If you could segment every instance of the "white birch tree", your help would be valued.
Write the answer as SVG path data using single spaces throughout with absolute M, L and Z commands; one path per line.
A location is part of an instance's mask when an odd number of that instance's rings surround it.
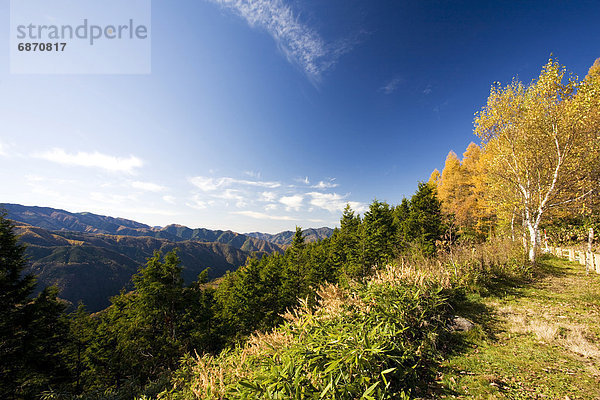
M 599 188 L 600 140 L 600 120 L 598 111 L 600 107 L 600 62 L 597 60 L 587 77 L 580 82 L 555 61 L 551 59 L 543 68 L 539 77 L 528 85 L 516 80 L 504 87 L 497 84 L 492 87 L 487 103 L 475 117 L 475 134 L 481 138 L 485 146 L 490 192 L 497 202 L 520 208 L 529 240 L 529 260 L 534 264 L 540 245 L 540 223 L 550 210 L 557 207 L 568 207 L 597 193 Z

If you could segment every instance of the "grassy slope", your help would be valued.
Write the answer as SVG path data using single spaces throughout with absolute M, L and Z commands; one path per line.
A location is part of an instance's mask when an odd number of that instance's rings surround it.
M 454 353 L 447 356 L 441 367 L 435 387 L 434 398 L 528 399 L 600 399 L 600 275 L 592 274 L 586 275 L 583 266 L 551 257 L 543 257 L 538 275 L 532 282 L 506 282 L 497 286 L 497 291 L 484 297 L 472 295 L 456 312 L 477 322 L 477 328 L 467 333 L 455 334 Z

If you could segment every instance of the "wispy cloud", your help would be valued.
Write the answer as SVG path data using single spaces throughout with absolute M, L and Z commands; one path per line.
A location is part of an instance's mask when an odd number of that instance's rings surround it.
M 126 158 L 108 155 L 97 152 L 90 153 L 86 152 L 68 153 L 64 150 L 60 148 L 55 148 L 45 152 L 32 154 L 34 158 L 38 158 L 64 165 L 86 167 L 100 168 L 112 172 L 123 172 L 133 174 L 135 169 L 143 166 L 143 161 L 137 157 L 132 155 Z
M 428 95 L 432 93 L 433 89 L 432 85 L 430 84 L 429 83 L 423 91 L 423 94 Z
M 235 200 L 239 201 L 244 200 L 244 197 L 239 190 L 231 189 L 226 189 L 221 192 L 213 194 L 213 197 L 226 200 Z
M 191 201 L 186 202 L 185 205 L 189 207 L 197 210 L 201 210 L 205 209 L 209 206 L 208 202 L 207 202 L 203 200 L 197 195 L 196 195 L 192 197 Z
M 301 178 L 295 178 L 294 181 L 296 181 L 296 182 L 308 185 L 310 184 L 310 181 L 308 176 Z
M 259 212 L 251 211 L 237 211 L 230 214 L 233 214 L 245 216 L 256 219 L 269 220 L 273 220 L 294 221 L 299 220 L 290 216 L 281 216 L 268 214 Z
M 0 141 L 0 156 L 6 156 L 8 155 L 7 150 L 7 146 Z
M 312 188 L 321 189 L 335 188 L 336 187 L 340 185 L 336 183 L 335 184 L 335 179 L 330 179 L 327 181 L 320 181 L 315 185 L 311 186 Z
M 387 95 L 391 94 L 397 90 L 398 88 L 404 81 L 401 77 L 395 77 L 389 81 L 383 86 L 378 91 L 382 92 Z
M 134 203 L 138 202 L 137 196 L 130 194 L 126 194 L 124 195 L 112 193 L 98 192 L 93 192 L 89 194 L 89 199 L 102 203 L 106 203 L 114 205 L 118 205 Z
M 228 187 L 236 184 L 241 185 L 269 188 L 276 188 L 281 186 L 280 182 L 250 180 L 236 179 L 228 177 L 215 178 L 200 176 L 188 178 L 190 183 L 191 183 L 199 189 L 206 192 L 213 191 L 222 188 Z
M 244 174 L 252 178 L 259 179 L 260 179 L 262 173 L 253 171 L 247 170 L 249 171 L 244 171 Z
M 136 181 L 135 181 L 130 184 L 133 188 L 145 191 L 154 192 L 161 192 L 166 190 L 167 188 L 158 184 L 150 182 Z
M 363 212 L 367 209 L 364 204 L 356 201 L 350 201 L 350 194 L 327 193 L 333 188 L 340 186 L 334 178 L 326 178 L 311 184 L 309 177 L 293 179 L 301 185 L 289 185 L 285 182 L 241 179 L 229 177 L 215 177 L 197 176 L 187 179 L 193 186 L 190 199 L 186 205 L 199 210 L 209 210 L 213 206 L 217 205 L 229 210 L 230 214 L 238 215 L 256 219 L 290 221 L 325 222 L 321 217 L 328 213 L 339 215 L 348 203 L 356 212 Z
M 165 201 L 165 202 L 173 205 L 176 204 L 176 198 L 174 196 L 168 195 L 166 195 L 161 198 Z
M 363 212 L 366 208 L 366 206 L 360 202 L 348 201 L 347 200 L 348 195 L 342 195 L 335 193 L 329 193 L 311 192 L 306 194 L 311 197 L 310 204 L 317 207 L 327 210 L 331 212 L 341 212 L 345 208 L 346 204 L 350 204 L 352 209 L 359 212 Z
M 301 22 L 290 6 L 285 4 L 282 0 L 209 0 L 233 11 L 245 20 L 252 27 L 263 29 L 270 34 L 289 61 L 300 66 L 306 74 L 313 78 L 318 79 L 322 73 L 334 66 L 341 55 L 350 51 L 354 45 L 353 41 L 347 40 L 332 44 L 326 43 L 315 30 Z
M 269 204 L 268 204 L 264 207 L 265 211 L 272 211 L 277 209 L 279 205 L 271 203 Z
M 259 200 L 267 202 L 273 202 L 275 201 L 277 196 L 276 193 L 269 191 L 265 191 L 260 194 L 260 196 Z
M 302 205 L 303 199 L 304 197 L 301 195 L 294 195 L 290 196 L 284 196 L 278 201 L 286 206 L 286 210 L 294 210 L 298 211 Z
M 447 100 L 442 103 L 437 105 L 433 108 L 433 112 L 437 114 L 441 112 L 443 110 L 449 105 L 449 101 Z

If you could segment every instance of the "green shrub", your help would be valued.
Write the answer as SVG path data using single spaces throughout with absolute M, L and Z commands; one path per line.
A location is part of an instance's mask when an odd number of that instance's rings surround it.
M 248 345 L 215 358 L 204 356 L 196 360 L 186 360 L 176 380 L 176 390 L 164 394 L 165 398 L 289 399 L 395 399 L 407 397 L 436 354 L 436 343 L 438 335 L 445 325 L 446 305 L 440 288 L 399 280 L 372 279 L 369 283 L 343 289 L 333 284 L 320 289 L 318 306 L 312 310 L 306 303 L 293 314 L 286 315 L 287 323 L 269 334 L 255 336 Z

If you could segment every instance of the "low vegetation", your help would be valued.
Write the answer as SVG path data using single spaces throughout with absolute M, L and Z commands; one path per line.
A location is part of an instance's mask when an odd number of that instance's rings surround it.
M 531 277 L 531 269 L 522 267 L 523 254 L 519 246 L 503 241 L 492 241 L 476 247 L 460 247 L 435 259 L 416 256 L 404 257 L 401 261 L 376 270 L 369 279 L 322 286 L 318 292 L 318 298 L 313 307 L 306 301 L 299 307 L 285 314 L 285 324 L 269 332 L 254 334 L 247 343 L 215 356 L 187 357 L 173 380 L 174 387 L 158 396 L 167 399 L 234 399 L 238 398 L 293 399 L 410 398 L 431 394 L 428 382 L 433 380 L 437 364 L 448 349 L 453 308 L 464 301 L 464 297 L 494 291 L 499 281 L 522 280 Z
M 435 387 L 436 398 L 546 399 L 591 399 L 600 398 L 600 298 L 600 275 L 587 275 L 580 265 L 550 256 L 543 256 L 536 269 L 534 278 L 502 286 L 485 297 L 474 293 L 462 302 L 460 311 L 477 322 L 476 328 L 470 332 L 455 334 L 451 352 L 441 364 Z

